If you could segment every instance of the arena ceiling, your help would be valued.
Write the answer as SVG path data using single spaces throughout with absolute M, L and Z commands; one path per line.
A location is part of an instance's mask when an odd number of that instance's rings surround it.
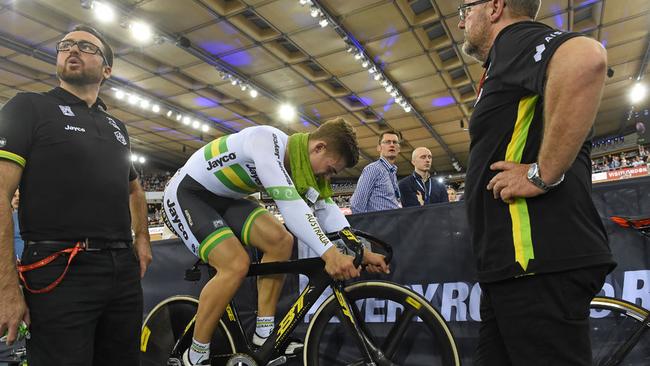
M 169 167 L 179 167 L 195 150 L 216 137 L 256 125 L 273 125 L 288 133 L 314 130 L 322 121 L 342 115 L 356 127 L 363 156 L 357 168 L 344 171 L 344 176 L 358 176 L 363 166 L 375 159 L 378 134 L 387 127 L 402 131 L 405 141 L 398 164 L 402 173 L 410 171 L 410 152 L 421 145 L 432 149 L 434 170 L 453 173 L 455 160 L 463 170 L 467 162 L 469 143 L 467 124 L 483 67 L 460 52 L 463 34 L 458 28 L 457 0 L 313 0 L 313 4 L 305 0 L 113 0 L 103 2 L 114 7 L 115 20 L 101 23 L 94 15 L 93 0 L 3 0 L 0 10 L 0 103 L 21 91 L 45 91 L 58 84 L 54 73 L 55 43 L 76 24 L 88 23 L 106 34 L 116 53 L 112 79 L 103 88 L 101 95 L 112 113 L 127 124 L 134 151 Z M 635 124 L 627 94 L 637 77 L 646 75 L 649 49 L 650 0 L 543 0 L 539 20 L 556 28 L 582 32 L 600 41 L 607 48 L 613 77 L 609 78 L 596 122 L 596 136 L 620 135 Z M 131 37 L 129 26 L 140 20 L 150 24 L 154 38 L 140 43 Z M 281 120 L 277 108 L 284 102 L 296 105 L 299 114 L 291 121 Z M 251 87 L 259 93 L 257 97 L 250 96 Z M 640 105 L 634 110 L 641 111 L 649 105 Z M 378 72 L 368 72 L 374 66 Z

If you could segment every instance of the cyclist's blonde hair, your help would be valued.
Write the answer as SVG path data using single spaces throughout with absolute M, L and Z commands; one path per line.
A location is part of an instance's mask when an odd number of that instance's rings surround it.
M 346 167 L 353 167 L 359 162 L 359 150 L 356 137 L 356 133 L 353 127 L 342 117 L 337 117 L 324 123 L 308 136 L 312 140 L 323 140 L 327 145 L 328 151 L 336 154 L 344 158 L 346 162 Z

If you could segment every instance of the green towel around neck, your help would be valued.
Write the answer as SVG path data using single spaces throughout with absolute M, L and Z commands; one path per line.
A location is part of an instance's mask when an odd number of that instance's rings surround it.
M 329 180 L 321 177 L 317 178 L 314 174 L 312 168 L 309 155 L 309 133 L 296 133 L 288 137 L 288 141 L 291 175 L 294 183 L 299 194 L 304 198 L 310 186 L 319 192 L 319 199 L 326 199 L 331 197 L 332 191 Z

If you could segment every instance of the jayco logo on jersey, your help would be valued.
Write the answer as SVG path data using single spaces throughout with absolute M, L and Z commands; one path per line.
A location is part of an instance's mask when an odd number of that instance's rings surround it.
M 76 126 L 66 125 L 64 129 L 70 131 L 82 132 L 84 133 L 87 131 L 83 128 L 77 127 Z
M 71 109 L 71 108 L 72 107 L 68 106 L 59 105 L 59 107 L 62 113 L 67 116 L 75 116 L 75 115 Z
M 117 124 L 112 118 L 108 117 L 107 118 L 107 119 L 110 125 L 117 129 L 117 130 L 121 131 L 120 127 Z
M 248 170 L 251 178 L 258 186 L 262 186 L 262 184 L 258 176 L 256 171 L 256 167 L 254 165 L 246 163 L 245 166 Z
M 168 198 L 166 203 L 170 214 L 172 223 L 176 224 L 176 226 L 182 234 L 183 238 L 187 240 L 189 237 L 182 222 L 180 220 L 178 213 L 175 208 L 176 204 L 169 199 Z
M 115 131 L 114 134 L 117 140 L 124 145 L 127 145 L 127 143 L 126 139 L 123 134 L 119 131 Z
M 222 155 L 210 161 L 208 161 L 208 165 L 207 170 L 209 171 L 218 168 L 223 167 L 224 163 L 228 162 L 232 160 L 236 159 L 236 155 L 234 152 L 230 152 L 232 153 Z

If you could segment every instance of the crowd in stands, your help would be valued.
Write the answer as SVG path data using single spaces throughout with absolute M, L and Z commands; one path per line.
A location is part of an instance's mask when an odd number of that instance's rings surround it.
M 151 228 L 151 226 L 156 226 L 163 225 L 164 223 L 161 215 L 162 205 L 161 203 L 150 203 L 146 206 L 148 206 L 148 224 Z
M 146 192 L 160 192 L 164 191 L 165 186 L 167 182 L 171 177 L 171 174 L 168 172 L 163 174 L 145 174 L 141 176 L 140 175 L 140 179 L 142 186 Z
M 638 151 L 636 150 L 621 153 L 617 155 L 613 154 L 608 155 L 597 158 L 591 159 L 592 168 L 592 172 L 595 173 L 631 167 L 635 167 L 648 164 L 648 153 L 641 145 Z

